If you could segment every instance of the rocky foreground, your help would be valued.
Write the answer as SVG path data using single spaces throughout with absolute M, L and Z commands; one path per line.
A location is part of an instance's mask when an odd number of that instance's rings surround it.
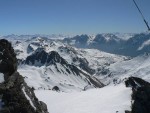
M 4 74 L 4 83 L 3 81 L 0 85 L 0 90 L 1 104 L 0 113 L 48 113 L 46 104 L 42 102 L 37 99 L 34 93 L 34 89 L 27 86 L 27 85 L 24 80 L 24 79 L 17 71 L 17 61 L 16 56 L 12 47 L 10 43 L 6 40 L 2 39 L 1 41 L 0 39 L 0 72 Z
M 132 87 L 132 112 L 128 112 L 131 113 L 150 113 L 150 83 L 147 82 L 139 78 L 135 77 L 131 77 L 129 78 L 125 81 L 126 87 Z

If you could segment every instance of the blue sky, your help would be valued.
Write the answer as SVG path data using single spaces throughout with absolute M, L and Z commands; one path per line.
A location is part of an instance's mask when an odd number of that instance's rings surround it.
M 0 0 L 0 35 L 15 34 L 90 34 L 114 32 L 142 32 L 147 30 L 147 29 L 140 15 L 134 5 L 132 0 Z M 150 22 L 150 0 L 136 0 L 144 14 L 145 18 Z

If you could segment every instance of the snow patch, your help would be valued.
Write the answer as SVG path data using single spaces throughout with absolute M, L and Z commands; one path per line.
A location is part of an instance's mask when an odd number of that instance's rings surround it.
M 4 74 L 2 73 L 0 73 L 0 83 L 4 82 Z
M 150 45 L 150 39 L 146 41 L 137 49 L 140 50 L 141 50 L 146 46 Z
M 22 90 L 26 97 L 29 101 L 32 107 L 36 110 L 36 108 L 27 94 L 26 95 L 25 88 L 23 86 Z

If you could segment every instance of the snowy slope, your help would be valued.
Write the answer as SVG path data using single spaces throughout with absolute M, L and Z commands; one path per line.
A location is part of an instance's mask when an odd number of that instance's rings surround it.
M 150 63 L 149 65 L 150 59 L 150 55 L 148 54 L 144 54 L 127 61 L 121 61 L 116 63 L 109 66 L 108 65 L 109 74 L 105 75 L 107 76 L 101 77 L 99 77 L 105 81 L 107 80 L 107 83 L 119 83 L 123 81 L 127 78 L 131 76 L 138 77 L 143 79 L 149 82 L 150 82 Z
M 35 93 L 38 98 L 43 101 L 48 105 L 48 109 L 50 113 L 124 113 L 126 109 L 127 110 L 131 110 L 131 90 L 130 88 L 126 88 L 124 84 L 119 84 L 121 85 L 113 86 L 114 85 L 107 86 L 103 88 L 97 89 L 92 89 L 87 91 L 68 93 L 59 93 L 51 91 L 36 90 Z
M 30 54 L 27 53 L 27 49 L 28 43 L 27 43 L 24 41 L 23 40 L 19 41 L 17 41 L 19 40 L 15 41 L 12 43 L 16 54 L 17 55 L 17 59 L 21 59 L 25 60 L 25 58 Z
M 100 51 L 96 49 L 81 49 L 81 50 L 80 54 L 86 58 L 89 63 L 89 66 L 94 69 L 97 69 L 98 68 L 107 66 L 117 62 L 123 61 L 128 59 L 128 57 L 121 56 L 113 54 L 105 53 L 107 52 Z
M 103 87 L 103 84 L 102 84 L 97 80 L 93 77 L 90 77 L 89 75 L 82 73 L 81 73 L 78 75 L 72 72 L 74 71 L 70 70 L 66 70 L 66 68 L 59 64 L 55 64 L 57 65 L 57 68 L 53 65 L 45 67 L 45 66 L 40 67 L 30 66 L 26 65 L 20 66 L 18 70 L 21 75 L 25 78 L 25 80 L 30 87 L 34 87 L 34 89 L 46 89 L 51 90 L 55 86 L 59 87 L 59 90 L 62 91 L 66 92 L 75 91 L 88 90 L 86 89 L 97 87 Z M 69 73 L 67 72 L 70 71 Z M 98 84 L 100 85 L 97 85 Z

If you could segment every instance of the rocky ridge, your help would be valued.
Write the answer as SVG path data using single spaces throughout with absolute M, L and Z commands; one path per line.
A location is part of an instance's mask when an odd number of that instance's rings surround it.
M 150 113 L 150 83 L 149 83 L 145 81 L 140 78 L 134 77 L 130 77 L 125 81 L 126 87 L 131 87 L 132 89 L 132 111 L 130 112 L 127 113 Z
M 8 40 L 2 39 L 0 41 L 0 72 L 4 74 L 4 82 L 0 83 L 0 89 L 1 101 L 1 105 L 0 112 L 3 113 L 48 113 L 46 104 L 42 102 L 37 99 L 34 93 L 34 89 L 29 87 L 28 86 L 25 82 L 23 77 L 17 72 L 17 61 L 16 56 L 13 49 L 11 45 L 12 44 L 7 41 Z

